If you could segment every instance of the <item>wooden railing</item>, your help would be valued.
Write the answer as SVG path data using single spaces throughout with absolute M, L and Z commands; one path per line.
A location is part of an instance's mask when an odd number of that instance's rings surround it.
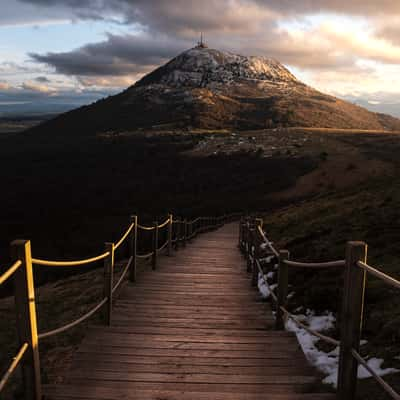
M 400 400 L 400 395 L 371 368 L 366 361 L 359 353 L 363 316 L 364 298 L 366 279 L 366 274 L 370 273 L 392 287 L 400 289 L 400 281 L 393 278 L 367 264 L 367 245 L 363 242 L 348 242 L 346 246 L 345 259 L 336 261 L 309 263 L 291 261 L 289 250 L 277 250 L 273 244 L 267 237 L 263 228 L 263 220 L 258 218 L 242 218 L 239 227 L 239 246 L 247 259 L 247 270 L 252 273 L 252 285 L 257 286 L 259 275 L 269 290 L 276 309 L 276 329 L 283 330 L 285 319 L 289 318 L 296 324 L 310 333 L 329 343 L 340 347 L 339 364 L 337 388 L 337 399 L 342 400 L 354 400 L 356 395 L 357 375 L 358 365 L 361 364 L 381 386 L 384 391 L 393 399 Z M 311 329 L 300 321 L 291 313 L 287 310 L 288 286 L 288 267 L 297 268 L 344 268 L 344 292 L 342 302 L 342 320 L 340 330 L 340 341 L 324 335 Z M 265 272 L 260 264 L 262 244 L 271 256 L 269 263 L 278 263 L 278 271 L 277 294 L 273 291 L 265 277 Z
M 88 319 L 98 311 L 102 309 L 105 324 L 110 325 L 112 321 L 112 306 L 115 293 L 127 276 L 132 283 L 136 280 L 137 264 L 138 259 L 151 261 L 152 269 L 156 269 L 159 256 L 164 249 L 167 255 L 171 255 L 173 246 L 176 251 L 200 233 L 217 228 L 228 222 L 238 219 L 241 214 L 231 214 L 218 217 L 200 217 L 190 221 L 175 218 L 171 215 L 162 223 L 155 222 L 150 226 L 145 226 L 138 223 L 138 217 L 134 216 L 130 218 L 128 227 L 118 242 L 114 243 L 105 243 L 105 248 L 102 254 L 85 259 L 70 261 L 56 261 L 32 258 L 31 245 L 30 240 L 18 240 L 11 243 L 11 254 L 14 262 L 0 277 L 0 286 L 10 278 L 14 278 L 17 329 L 19 344 L 19 349 L 0 381 L 0 394 L 19 365 L 22 370 L 23 385 L 26 399 L 38 400 L 42 399 L 40 364 L 39 341 L 66 331 Z M 77 267 L 89 265 L 102 260 L 104 264 L 104 287 L 102 300 L 94 307 L 79 318 L 60 327 L 46 332 L 38 333 L 35 296 L 35 288 L 33 274 L 33 265 L 53 267 Z M 129 257 L 117 282 L 114 284 L 114 276 L 115 256 L 116 252 L 125 242 L 128 246 Z M 151 251 L 144 254 L 138 253 L 138 239 L 141 231 L 146 231 L 152 234 Z M 161 230 L 166 230 L 166 238 L 164 243 L 160 245 L 159 240 Z

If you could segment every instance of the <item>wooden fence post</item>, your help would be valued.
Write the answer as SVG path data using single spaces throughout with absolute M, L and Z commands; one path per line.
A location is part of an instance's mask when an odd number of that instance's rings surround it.
M 352 347 L 358 352 L 361 335 L 363 315 L 364 298 L 366 277 L 366 272 L 357 265 L 358 261 L 367 262 L 367 245 L 363 242 L 348 242 L 346 248 L 346 261 L 344 283 L 344 289 L 341 326 L 341 340 L 339 361 L 338 380 L 337 398 L 340 400 L 351 400 L 355 399 L 358 363 L 351 353 Z
M 184 219 L 183 222 L 183 247 L 186 247 L 187 237 L 187 219 Z
M 173 221 L 173 215 L 171 214 L 169 214 L 168 233 L 168 244 L 167 255 L 170 256 L 171 256 L 172 252 L 172 247 Z
M 242 218 L 239 222 L 238 237 L 238 248 L 241 249 L 242 247 Z
M 29 348 L 21 363 L 25 397 L 26 400 L 41 400 L 42 396 L 40 369 L 40 361 L 38 343 L 34 282 L 32 265 L 31 246 L 30 241 L 24 240 L 16 240 L 11 243 L 11 254 L 13 261 L 21 260 L 22 264 L 14 274 L 14 289 L 17 327 L 19 342 L 21 346 L 25 343 L 29 344 Z
M 193 224 L 190 220 L 188 223 L 188 237 L 187 239 L 189 243 L 190 243 L 192 239 L 193 229 Z
M 252 268 L 252 286 L 256 287 L 258 283 L 258 274 L 259 272 L 256 260 L 259 260 L 260 256 L 260 245 L 261 243 L 257 227 L 253 231 L 254 254 L 253 256 L 254 258 Z
M 134 225 L 131 232 L 129 240 L 129 256 L 131 259 L 131 263 L 129 273 L 129 279 L 132 283 L 136 281 L 137 259 L 137 235 L 138 231 L 137 226 L 138 219 L 136 215 L 131 217 L 131 221 Z
M 288 260 L 290 256 L 289 251 L 285 250 L 281 250 L 279 253 L 279 261 L 278 266 L 279 264 L 278 275 L 278 291 L 277 295 L 278 301 L 277 300 L 276 320 L 276 330 L 284 330 L 284 314 L 280 307 L 286 307 L 287 303 L 288 287 L 288 267 L 284 260 Z
M 152 265 L 152 269 L 155 270 L 157 266 L 158 247 L 158 222 L 156 221 L 152 224 L 154 224 L 153 237 L 153 250 Z
M 248 225 L 248 239 L 247 258 L 247 272 L 251 272 L 252 268 L 253 244 L 253 230 L 252 226 Z
M 175 241 L 175 250 L 176 252 L 179 248 L 180 229 L 180 222 L 178 218 L 175 223 Z
M 105 251 L 110 253 L 104 260 L 104 287 L 103 294 L 108 300 L 104 308 L 104 320 L 106 325 L 110 326 L 111 324 L 113 299 L 112 298 L 113 281 L 114 269 L 114 243 L 105 243 Z

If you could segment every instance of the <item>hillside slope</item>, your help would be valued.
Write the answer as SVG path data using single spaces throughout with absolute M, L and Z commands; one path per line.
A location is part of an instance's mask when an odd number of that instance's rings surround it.
M 62 115 L 55 119 L 36 128 L 34 132 L 45 132 L 53 134 L 80 135 L 91 135 L 111 131 L 135 130 L 139 128 L 149 129 L 155 126 L 183 127 L 187 128 L 194 127 L 214 129 L 257 129 L 285 126 L 389 130 L 400 129 L 400 120 L 387 115 L 370 112 L 363 108 L 317 91 L 299 81 L 279 62 L 263 57 L 246 57 L 212 49 L 196 47 L 182 53 L 165 65 L 155 70 L 121 93 Z

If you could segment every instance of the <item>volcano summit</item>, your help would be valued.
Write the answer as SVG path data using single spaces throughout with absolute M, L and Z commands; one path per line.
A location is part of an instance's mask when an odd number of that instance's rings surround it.
M 174 128 L 243 129 L 259 129 L 286 126 L 389 130 L 400 129 L 400 120 L 387 115 L 370 112 L 363 108 L 317 91 L 301 82 L 279 62 L 265 57 L 250 57 L 238 55 L 201 46 L 197 46 L 182 53 L 169 62 L 150 73 L 121 93 L 65 114 L 37 128 L 72 134 L 90 135 L 107 131 L 117 131 L 169 127 Z

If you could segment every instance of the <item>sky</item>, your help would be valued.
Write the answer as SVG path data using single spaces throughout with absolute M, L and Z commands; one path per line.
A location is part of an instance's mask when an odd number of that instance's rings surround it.
M 319 90 L 367 107 L 373 111 L 386 112 L 400 117 L 400 0 L 394 0 L 118 0 L 0 0 L 0 112 L 56 109 L 89 103 L 99 98 L 116 93 L 132 84 L 143 75 L 185 50 L 194 46 L 203 31 L 209 47 L 247 55 L 260 55 L 276 59 L 284 64 L 301 80 Z

